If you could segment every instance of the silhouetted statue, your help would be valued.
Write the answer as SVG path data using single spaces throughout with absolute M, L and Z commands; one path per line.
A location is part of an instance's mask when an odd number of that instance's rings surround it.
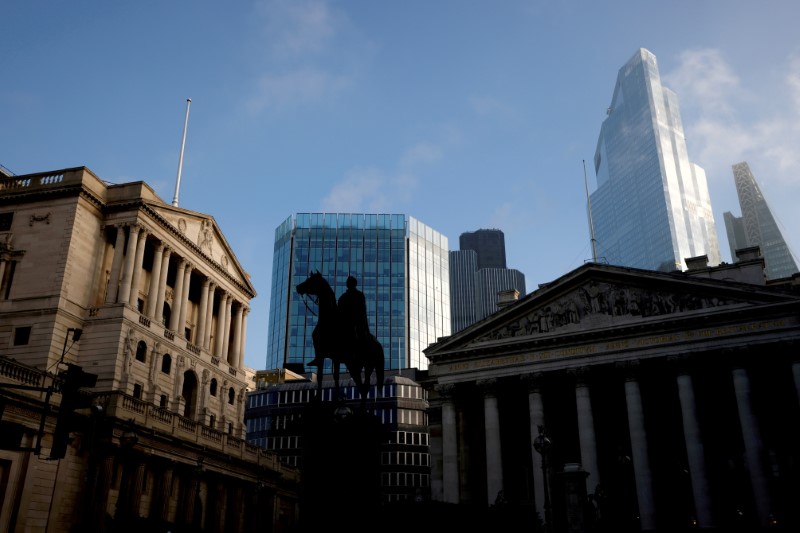
M 367 312 L 366 300 L 363 292 L 356 288 L 357 284 L 356 278 L 352 276 L 348 276 L 346 283 L 347 289 L 339 298 L 338 303 L 338 309 L 344 340 L 347 344 L 349 349 L 356 350 L 363 342 L 371 337 L 369 330 Z
M 355 288 L 357 281 L 351 276 L 348 280 L 348 291 L 343 295 L 345 312 L 340 312 L 334 292 L 326 280 L 319 272 L 315 272 L 295 287 L 299 294 L 317 296 L 318 320 L 312 334 L 315 356 L 309 365 L 318 366 L 318 396 L 321 397 L 322 379 L 325 358 L 331 358 L 335 385 L 339 389 L 339 365 L 344 363 L 358 387 L 362 402 L 365 401 L 371 384 L 371 374 L 375 372 L 378 388 L 383 384 L 384 358 L 383 348 L 376 338 L 370 334 L 366 322 L 366 305 L 363 294 Z

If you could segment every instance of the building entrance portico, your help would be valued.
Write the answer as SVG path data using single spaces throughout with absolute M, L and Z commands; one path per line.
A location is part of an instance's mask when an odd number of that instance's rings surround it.
M 492 506 L 501 490 L 505 500 L 532 507 L 545 519 L 545 479 L 550 484 L 553 526 L 566 527 L 570 499 L 561 472 L 576 464 L 585 473 L 586 509 L 592 509 L 590 518 L 616 530 L 675 531 L 697 527 L 764 527 L 775 522 L 798 524 L 800 517 L 790 501 L 799 494 L 797 460 L 800 443 L 791 429 L 800 419 L 797 385 L 792 378 L 800 332 L 800 297 L 796 291 L 694 278 L 690 273 L 667 274 L 587 264 L 481 323 L 440 341 L 425 352 L 431 360 L 428 376 L 433 423 L 440 425 L 442 458 L 433 461 L 432 477 L 441 479 L 440 500 Z M 531 448 L 541 425 L 550 440 L 547 476 L 542 473 L 542 456 Z

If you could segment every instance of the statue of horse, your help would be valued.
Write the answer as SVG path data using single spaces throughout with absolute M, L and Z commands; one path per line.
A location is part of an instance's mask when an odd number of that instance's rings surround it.
M 301 295 L 315 296 L 318 309 L 318 320 L 312 334 L 315 357 L 314 363 L 318 368 L 318 397 L 321 397 L 322 381 L 325 357 L 331 359 L 336 390 L 339 391 L 339 365 L 344 364 L 355 382 L 363 404 L 366 400 L 371 383 L 371 375 L 375 372 L 378 389 L 383 385 L 384 369 L 384 350 L 379 341 L 370 333 L 367 339 L 356 341 L 353 334 L 349 335 L 346 329 L 341 326 L 342 320 L 339 315 L 335 293 L 325 278 L 318 272 L 314 272 L 304 281 L 296 286 L 297 292 Z

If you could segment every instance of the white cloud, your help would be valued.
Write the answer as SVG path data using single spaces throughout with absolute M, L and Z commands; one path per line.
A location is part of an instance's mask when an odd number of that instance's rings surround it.
M 290 59 L 324 52 L 335 37 L 343 19 L 331 10 L 327 0 L 265 0 L 257 3 L 257 10 L 265 19 L 264 33 L 270 50 L 276 58 Z
M 351 84 L 351 80 L 345 76 L 336 75 L 325 71 L 313 68 L 299 70 L 278 75 L 263 75 L 257 83 L 256 94 L 251 97 L 247 107 L 253 112 L 259 112 L 267 108 L 280 109 L 300 104 L 317 103 L 333 96 L 348 88 Z
M 326 212 L 372 212 L 376 213 L 396 211 L 402 211 L 402 204 L 410 199 L 417 186 L 418 181 L 416 177 L 410 174 L 402 173 L 395 175 L 389 175 L 376 168 L 355 169 L 347 174 L 343 180 L 333 186 L 328 194 L 322 201 L 322 210 Z
M 472 108 L 478 115 L 485 116 L 495 116 L 506 117 L 514 115 L 511 107 L 505 103 L 491 96 L 474 96 L 469 98 L 469 103 Z
M 404 166 L 413 166 L 422 163 L 430 163 L 441 159 L 442 155 L 442 151 L 440 147 L 432 143 L 424 142 L 420 142 L 408 150 L 401 158 L 401 164 Z

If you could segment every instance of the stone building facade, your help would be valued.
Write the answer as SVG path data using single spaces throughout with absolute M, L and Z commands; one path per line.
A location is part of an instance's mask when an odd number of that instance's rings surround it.
M 427 348 L 430 365 L 422 384 L 429 390 L 433 498 L 447 502 L 492 506 L 499 501 L 528 508 L 559 531 L 677 531 L 714 527 L 727 531 L 775 527 L 794 532 L 800 528 L 800 515 L 796 503 L 800 497 L 800 442 L 797 429 L 800 419 L 800 295 L 796 279 L 773 285 L 764 281 L 764 262 L 755 249 L 742 251 L 739 264 L 708 268 L 704 257 L 687 261 L 688 271 L 665 273 L 590 263 L 574 270 L 488 318 Z
M 0 451 L 0 531 L 109 531 L 144 522 L 159 527 L 204 531 L 284 530 L 296 521 L 298 472 L 259 448 L 245 442 L 244 414 L 246 393 L 253 385 L 253 373 L 244 367 L 247 315 L 255 289 L 211 216 L 167 204 L 144 182 L 108 184 L 83 167 L 0 179 L 0 393 L 3 423 L 22 432 L 18 443 Z M 97 377 L 91 391 L 94 409 L 79 412 L 70 422 L 72 430 L 64 459 L 48 461 L 64 383 L 62 371 L 75 367 Z

